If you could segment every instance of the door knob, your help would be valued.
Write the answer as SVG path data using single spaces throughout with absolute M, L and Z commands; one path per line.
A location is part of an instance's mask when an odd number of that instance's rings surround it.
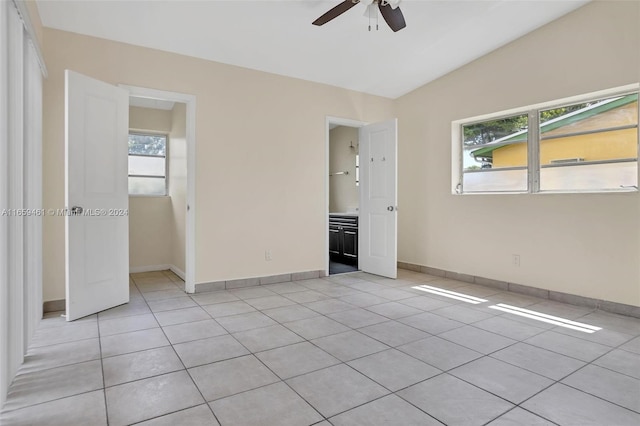
M 73 206 L 71 209 L 71 214 L 74 215 L 79 215 L 83 213 L 83 207 L 79 206 Z
M 388 205 L 387 210 L 392 212 L 393 211 L 395 210 L 394 206 L 389 206 Z

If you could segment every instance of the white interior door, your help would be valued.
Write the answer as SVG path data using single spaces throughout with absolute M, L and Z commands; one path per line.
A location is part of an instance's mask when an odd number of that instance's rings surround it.
M 395 279 L 397 275 L 397 119 L 372 124 L 359 128 L 360 178 L 359 237 L 359 268 L 363 271 Z
M 66 308 L 67 322 L 125 303 L 129 302 L 128 257 L 128 218 L 126 214 L 128 207 L 128 91 L 68 70 L 65 72 L 66 96 L 65 100 L 66 182 L 65 203 L 70 212 L 66 214 Z

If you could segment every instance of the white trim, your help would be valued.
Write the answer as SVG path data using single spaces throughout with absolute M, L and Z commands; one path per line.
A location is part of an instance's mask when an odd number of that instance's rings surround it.
M 464 193 L 462 174 L 464 168 L 463 163 L 464 159 L 463 158 L 462 140 L 461 129 L 462 123 L 458 121 L 452 121 L 451 126 L 451 157 L 452 161 L 451 174 L 451 194 L 455 195 Z
M 9 44 L 4 41 L 8 39 L 7 27 L 9 6 L 9 2 L 0 2 L 0 50 L 0 157 L 0 206 L 8 206 L 9 195 L 8 190 L 9 175 L 8 168 L 9 163 L 8 156 L 8 146 L 9 142 L 8 131 L 8 59 L 7 48 Z M 10 319 L 8 305 L 9 290 L 8 285 L 8 271 L 9 267 L 8 260 L 9 247 L 8 245 L 9 217 L 0 215 L 0 408 L 5 404 L 9 384 L 13 377 L 9 371 L 8 355 L 10 350 L 9 337 L 9 329 Z
M 186 216 L 185 266 L 186 270 L 184 274 L 185 286 L 186 293 L 195 293 L 195 283 L 196 261 L 195 261 L 196 249 L 195 227 L 196 199 L 196 96 L 188 94 L 159 90 L 121 84 L 118 86 L 128 90 L 131 96 L 146 98 L 168 100 L 186 104 L 186 132 L 187 154 L 187 200 L 188 210 Z
M 15 1 L 2 1 L 0 7 L 0 109 L 0 202 L 3 209 L 29 209 L 41 211 L 42 200 L 41 153 L 42 129 L 42 75 L 34 44 L 30 43 L 24 19 L 20 15 L 20 4 Z M 0 408 L 6 400 L 8 387 L 23 361 L 29 342 L 42 315 L 42 216 L 18 216 L 9 214 L 0 217 Z
M 325 127 L 326 131 L 325 140 L 325 173 L 324 177 L 325 187 L 325 218 L 324 222 L 325 248 L 324 252 L 325 254 L 325 271 L 324 269 L 325 276 L 329 276 L 329 231 L 329 212 L 330 207 L 329 203 L 330 195 L 330 184 L 329 180 L 330 168 L 330 132 L 332 124 L 356 128 L 360 128 L 370 123 L 367 122 L 332 116 L 325 116 Z
M 169 269 L 183 280 L 185 280 L 186 276 L 185 272 L 178 268 L 177 266 L 173 265 L 169 265 Z
M 24 207 L 24 175 L 23 171 L 24 151 L 23 140 L 24 130 L 24 28 L 16 10 L 16 14 L 10 13 L 7 27 L 9 44 L 8 55 L 8 79 L 9 83 L 8 94 L 8 125 L 9 135 L 8 158 L 9 194 L 7 207 L 13 209 L 20 209 Z M 14 217 L 9 217 L 9 231 L 8 236 L 9 250 L 8 254 L 9 270 L 9 296 L 10 334 L 8 359 L 9 363 L 9 374 L 14 377 L 23 361 L 25 352 L 24 331 L 24 311 L 25 307 L 24 294 L 24 217 Z
M 196 97 L 191 95 L 186 103 L 186 128 L 187 150 L 187 199 L 188 211 L 186 217 L 185 266 L 186 270 L 184 275 L 185 285 L 185 289 L 187 293 L 195 293 L 196 269 L 196 234 L 195 230 L 196 218 L 196 116 Z
M 29 41 L 33 45 L 42 74 L 44 78 L 48 78 L 48 73 L 44 59 L 36 34 L 34 27 L 29 14 L 28 9 L 24 0 L 13 0 L 14 3 L 20 15 L 23 22 L 24 27 L 28 35 Z
M 38 60 L 33 44 L 26 44 L 25 49 L 25 71 L 24 92 L 25 96 L 24 129 L 24 141 L 25 207 L 34 210 L 42 210 L 42 74 L 39 67 Z M 25 248 L 24 252 L 25 260 L 25 297 L 26 301 L 25 318 L 25 353 L 30 342 L 42 317 L 42 276 L 43 268 L 42 245 L 42 230 L 43 220 L 42 216 L 26 216 L 25 221 Z

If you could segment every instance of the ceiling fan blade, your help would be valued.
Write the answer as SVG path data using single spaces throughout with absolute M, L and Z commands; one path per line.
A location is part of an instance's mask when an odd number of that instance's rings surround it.
M 403 15 L 399 7 L 397 7 L 394 9 L 386 2 L 383 6 L 383 1 L 378 2 L 379 9 L 384 19 L 394 33 L 406 27 L 406 23 Z
M 354 1 L 350 0 L 346 0 L 334 7 L 318 18 L 311 24 L 321 26 L 337 17 L 353 7 L 360 2 L 358 0 Z

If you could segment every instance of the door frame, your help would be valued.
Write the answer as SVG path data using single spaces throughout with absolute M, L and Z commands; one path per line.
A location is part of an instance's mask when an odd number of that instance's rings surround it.
M 329 276 L 329 266 L 330 262 L 329 249 L 329 235 L 328 231 L 329 227 L 329 216 L 330 182 L 329 178 L 330 170 L 330 126 L 333 124 L 340 126 L 359 128 L 370 123 L 367 122 L 351 119 L 332 116 L 326 116 L 325 121 L 325 205 L 325 218 L 324 223 L 325 243 L 325 247 L 324 251 L 325 255 L 325 264 L 324 276 Z M 359 228 L 358 233 L 362 232 Z
M 188 94 L 160 90 L 120 84 L 119 86 L 129 91 L 129 96 L 157 99 L 178 102 L 186 104 L 186 134 L 187 156 L 187 202 L 188 210 L 186 215 L 185 256 L 185 293 L 195 293 L 195 227 L 196 193 L 195 181 L 196 171 L 196 96 Z

